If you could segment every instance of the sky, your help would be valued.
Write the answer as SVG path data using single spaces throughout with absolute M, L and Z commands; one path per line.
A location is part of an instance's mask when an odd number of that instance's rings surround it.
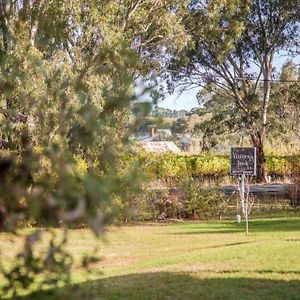
M 188 91 L 186 91 L 181 94 L 175 91 L 174 93 L 170 95 L 171 94 L 166 93 L 165 95 L 165 99 L 158 104 L 159 107 L 168 109 L 177 110 L 184 110 L 189 111 L 193 108 L 195 107 L 199 107 L 199 105 L 197 99 L 196 100 L 197 93 L 199 89 L 195 88 Z M 147 92 L 143 95 L 141 95 L 142 92 L 145 87 L 146 86 L 140 83 L 137 83 L 136 90 L 138 95 L 139 102 L 152 102 L 150 97 L 150 93 L 148 92 Z
M 159 107 L 172 109 L 179 110 L 184 110 L 189 111 L 193 108 L 195 107 L 199 107 L 198 100 L 197 102 L 196 96 L 198 91 L 197 87 L 193 89 L 188 91 L 183 92 L 180 96 L 179 94 L 175 92 L 175 93 L 171 95 L 167 94 L 165 96 L 165 100 L 159 103 Z

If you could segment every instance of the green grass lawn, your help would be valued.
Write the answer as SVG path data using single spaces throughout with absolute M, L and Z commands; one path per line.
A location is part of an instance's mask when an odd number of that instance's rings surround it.
M 73 230 L 70 234 L 69 250 L 78 258 L 79 254 L 92 251 L 97 244 L 104 259 L 94 267 L 94 273 L 89 274 L 79 268 L 74 270 L 72 274 L 73 285 L 45 291 L 40 291 L 25 295 L 20 299 L 33 300 L 63 299 L 72 300 L 86 299 L 90 300 L 103 299 L 300 299 L 300 217 L 295 217 L 284 218 L 252 220 L 250 224 L 250 234 L 247 238 L 244 234 L 243 224 L 236 224 L 230 221 L 218 222 L 179 223 L 173 224 L 142 224 L 109 229 L 105 242 L 96 240 L 88 230 Z M 3 261 L 11 260 L 11 253 L 8 249 L 10 241 L 3 233 L 0 237 Z M 21 241 L 14 241 L 15 249 Z

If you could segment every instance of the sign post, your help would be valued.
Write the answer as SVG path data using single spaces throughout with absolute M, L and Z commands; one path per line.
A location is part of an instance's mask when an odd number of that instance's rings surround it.
M 256 176 L 256 147 L 243 147 L 245 148 L 231 147 L 231 157 L 230 172 L 232 176 L 239 176 L 240 182 L 239 193 L 240 191 L 240 201 L 243 214 L 245 218 L 246 224 L 246 235 L 248 235 L 248 219 L 250 212 L 251 207 L 249 201 L 249 186 L 246 195 L 245 192 L 245 186 L 246 176 Z
M 256 176 L 256 148 L 254 147 L 246 147 L 242 148 L 232 147 L 231 150 L 231 175 L 236 176 L 240 176 L 243 174 L 251 176 Z

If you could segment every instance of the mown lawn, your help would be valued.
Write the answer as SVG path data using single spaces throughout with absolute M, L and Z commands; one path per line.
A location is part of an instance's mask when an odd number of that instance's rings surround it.
M 88 273 L 78 268 L 73 271 L 72 275 L 73 285 L 45 291 L 40 291 L 25 295 L 20 299 L 33 300 L 64 299 L 73 300 L 86 299 L 90 300 L 103 299 L 300 299 L 300 217 L 295 217 L 284 218 L 252 220 L 250 224 L 250 235 L 246 237 L 243 231 L 243 225 L 228 221 L 220 222 L 209 222 L 165 224 L 142 224 L 109 229 L 105 241 L 96 240 L 88 230 L 73 230 L 70 235 L 69 249 L 77 257 L 81 254 L 92 250 L 98 245 L 103 258 L 94 268 L 94 273 Z M 2 254 L 2 259 L 8 262 L 11 258 L 11 249 L 7 235 L 2 234 L 0 238 Z M 18 241 L 14 242 L 15 250 L 18 246 Z

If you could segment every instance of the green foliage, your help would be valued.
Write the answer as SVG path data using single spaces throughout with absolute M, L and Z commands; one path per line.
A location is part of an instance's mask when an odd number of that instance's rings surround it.
M 274 124 L 271 128 L 273 132 L 277 132 L 282 135 L 288 140 L 299 140 L 300 132 L 300 121 L 299 103 L 300 95 L 299 91 L 300 83 L 300 77 L 299 68 L 291 61 L 287 61 L 282 67 L 280 77 L 281 82 L 273 85 L 272 96 L 273 102 L 271 107 L 273 114 L 272 123 Z
M 138 168 L 133 160 L 123 169 L 122 156 L 131 155 L 128 140 L 132 101 L 136 100 L 134 89 L 136 75 L 148 75 L 151 70 L 160 68 L 159 60 L 162 47 L 180 49 L 184 44 L 185 39 L 180 20 L 174 12 L 180 10 L 183 5 L 173 1 L 168 2 L 144 0 L 140 1 L 128 0 L 120 1 L 100 0 L 43 1 L 6 1 L 0 8 L 0 116 L 0 147 L 4 149 L 7 155 L 0 158 L 0 228 L 18 233 L 18 224 L 42 219 L 47 226 L 60 226 L 67 228 L 83 222 L 98 236 L 103 232 L 104 225 L 112 220 L 119 208 L 119 202 L 124 203 L 139 190 L 140 184 Z M 39 238 L 46 229 L 37 234 L 29 235 L 15 265 L 10 270 L 3 270 L 9 293 L 17 293 L 20 288 L 27 288 L 37 277 L 48 285 L 47 278 L 59 274 L 58 280 L 67 278 L 71 262 L 64 249 L 67 235 L 62 244 L 55 244 L 53 240 L 48 240 L 49 259 L 37 250 Z
M 293 176 L 293 174 L 298 173 L 300 169 L 300 159 L 298 155 L 294 155 L 296 156 L 267 156 L 266 167 L 267 165 L 267 170 L 269 175 L 280 176 Z
M 194 158 L 195 159 L 193 163 L 192 174 L 195 176 L 215 176 L 215 177 L 228 175 L 228 171 L 230 167 L 230 163 L 228 157 L 224 156 L 199 156 Z
M 157 220 L 163 220 L 169 218 L 178 218 L 197 219 L 214 217 L 218 216 L 220 218 L 221 216 L 226 210 L 228 206 L 229 197 L 226 197 L 223 192 L 216 190 L 218 189 L 203 188 L 202 183 L 190 177 L 184 177 L 186 178 L 176 180 L 176 188 L 170 189 L 155 189 L 152 193 L 148 193 L 148 207 L 143 207 L 148 210 L 149 216 L 151 216 Z
M 121 223 L 131 221 L 153 220 L 157 216 L 157 212 L 156 207 L 153 202 L 157 201 L 156 192 L 151 190 L 147 188 L 145 188 L 136 194 L 132 194 L 130 198 L 119 198 L 114 200 L 115 210 L 115 221 Z
M 170 177 L 193 176 L 224 176 L 229 175 L 229 157 L 225 156 L 204 155 L 194 156 L 184 156 L 176 155 L 169 153 L 170 154 L 158 155 L 149 155 L 143 154 L 144 160 L 145 170 L 148 174 L 152 174 L 162 179 Z
M 175 177 L 179 178 L 186 176 L 214 178 L 222 177 L 230 175 L 230 157 L 225 155 L 216 155 L 210 154 L 186 156 L 182 156 L 171 153 L 160 155 L 142 153 L 140 157 L 140 163 L 144 166 L 144 170 L 150 178 L 157 178 L 166 179 L 170 177 Z M 299 155 L 286 156 L 272 155 L 266 155 L 266 162 L 267 174 L 271 176 L 278 177 L 286 176 L 288 177 L 300 170 L 300 160 Z
M 299 6 L 297 0 L 288 2 L 284 1 L 213 0 L 209 1 L 194 0 L 189 7 L 188 16 L 184 20 L 186 31 L 190 34 L 191 42 L 179 55 L 175 57 L 169 67 L 169 84 L 173 91 L 177 84 L 182 90 L 197 86 L 200 90 L 198 99 L 214 116 L 202 126 L 205 138 L 210 140 L 210 144 L 214 145 L 216 136 L 221 136 L 238 132 L 249 137 L 252 143 L 257 149 L 257 180 L 261 182 L 266 180 L 265 175 L 265 158 L 264 145 L 267 134 L 274 123 L 270 114 L 273 100 L 270 96 L 273 86 L 272 81 L 277 74 L 273 67 L 277 54 L 281 51 L 291 52 L 297 47 L 299 31 Z
M 184 194 L 183 207 L 183 212 L 181 213 L 184 217 L 196 219 L 217 216 L 221 218 L 222 215 L 226 210 L 228 206 L 229 197 L 226 197 L 223 192 L 210 188 L 203 188 L 198 182 L 191 178 L 182 182 L 182 189 Z
M 175 177 L 183 175 L 189 174 L 190 170 L 189 169 L 189 164 L 186 163 L 186 158 L 182 156 L 177 156 L 170 154 L 169 154 L 162 156 L 158 156 L 153 159 L 151 165 L 149 166 L 150 168 L 150 172 L 156 174 L 160 177 L 162 176 L 169 177 Z
M 11 290 L 22 289 L 28 289 L 36 280 L 36 274 L 43 274 L 47 277 L 43 280 L 43 285 L 48 286 L 52 286 L 60 282 L 70 282 L 70 268 L 73 262 L 72 256 L 64 249 L 67 241 L 67 233 L 65 230 L 62 238 L 59 238 L 54 231 L 49 230 L 50 236 L 49 244 L 46 243 L 46 247 L 41 248 L 42 240 L 42 231 L 40 230 L 26 236 L 24 251 L 20 251 L 16 257 L 13 268 L 7 271 L 1 265 L 1 271 L 8 283 L 3 289 L 3 292 L 10 292 Z M 33 251 L 33 244 L 39 244 L 40 250 L 42 253 L 39 255 L 35 255 Z M 57 278 L 57 273 L 61 274 L 61 276 Z

